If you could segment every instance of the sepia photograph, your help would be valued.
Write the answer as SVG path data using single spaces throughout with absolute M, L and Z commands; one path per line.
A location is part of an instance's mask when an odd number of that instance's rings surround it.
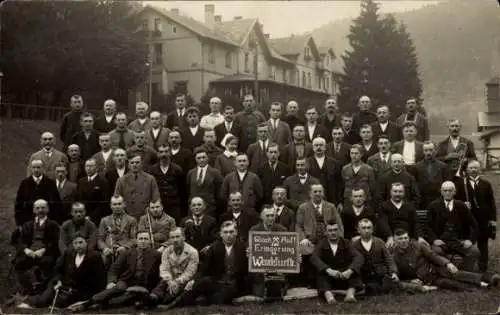
M 0 314 L 500 314 L 500 245 L 496 238 L 500 188 L 500 0 L 273 0 L 251 1 L 7 0 L 0 2 Z

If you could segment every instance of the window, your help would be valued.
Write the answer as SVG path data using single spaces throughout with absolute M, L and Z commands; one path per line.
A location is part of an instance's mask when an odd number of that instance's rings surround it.
M 288 73 L 286 69 L 283 69 L 282 72 L 282 81 L 285 83 L 289 82 L 288 81 Z
M 297 71 L 296 69 L 295 74 L 293 78 L 293 80 L 296 85 L 300 85 L 300 74 L 298 70 Z
M 270 72 L 269 77 L 275 80 L 276 78 L 276 66 L 272 65 L 270 68 Z
M 304 71 L 302 71 L 302 86 L 305 87 L 306 87 L 306 75 Z
M 172 27 L 172 31 L 175 35 L 177 31 L 176 26 L 174 26 Z
M 159 83 L 152 83 L 151 86 L 151 90 L 152 96 L 158 96 L 160 94 L 159 87 Z
M 307 87 L 310 88 L 311 88 L 311 73 L 308 73 L 307 76 Z
M 174 91 L 177 93 L 187 93 L 187 89 L 188 81 L 175 81 L 174 84 Z
M 154 20 L 154 31 L 161 31 L 161 19 L 157 18 L 155 19 Z
M 245 53 L 244 56 L 244 70 L 245 72 L 249 72 L 249 53 Z
M 330 79 L 331 78 L 327 77 L 325 79 L 325 90 L 328 91 L 330 86 Z
M 310 55 L 310 51 L 309 47 L 305 47 L 304 50 L 304 55 L 305 57 L 309 57 Z
M 330 62 L 330 55 L 327 54 L 325 59 L 325 63 L 327 67 L 328 66 Z
M 231 68 L 232 66 L 232 56 L 231 52 L 227 51 L 229 52 L 226 52 L 225 59 L 225 67 L 227 68 Z
M 143 19 L 141 24 L 142 26 L 141 25 L 142 30 L 148 30 L 148 21 L 147 19 Z
M 209 46 L 208 55 L 208 63 L 211 64 L 215 64 L 215 47 L 212 45 Z
M 158 64 L 162 64 L 163 54 L 162 44 L 154 44 L 154 49 L 155 63 Z

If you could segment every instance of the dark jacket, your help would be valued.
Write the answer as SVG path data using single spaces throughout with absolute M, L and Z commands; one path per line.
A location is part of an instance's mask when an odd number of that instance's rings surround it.
M 119 256 L 113 263 L 108 274 L 108 283 L 115 282 L 113 283 L 121 282 L 125 283 L 126 287 L 133 286 L 134 284 L 138 254 L 138 249 L 134 247 Z M 154 289 L 160 280 L 159 272 L 159 268 L 161 261 L 161 253 L 151 248 L 147 248 L 144 253 L 144 269 L 146 273 L 146 288 L 150 290 Z
M 334 256 L 328 239 L 324 238 L 316 245 L 315 250 L 311 257 L 311 264 L 321 273 L 326 273 L 326 269 L 330 268 L 342 272 L 350 268 L 354 273 L 359 275 L 364 262 L 364 258 L 353 246 L 350 241 L 343 238 L 339 239 L 336 253 Z

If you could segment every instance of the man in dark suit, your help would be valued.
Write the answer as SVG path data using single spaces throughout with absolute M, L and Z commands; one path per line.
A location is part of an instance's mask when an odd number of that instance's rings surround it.
M 313 139 L 317 137 L 321 137 L 327 140 L 330 136 L 330 132 L 326 128 L 326 127 L 318 123 L 318 112 L 315 106 L 311 106 L 305 111 L 306 116 L 306 120 L 307 120 L 305 128 L 306 141 L 312 142 Z
M 367 159 L 367 164 L 372 167 L 375 173 L 375 176 L 377 179 L 388 170 L 391 168 L 390 164 L 390 160 L 391 152 L 390 154 L 391 143 L 388 138 L 384 135 L 380 135 L 377 141 L 378 153 L 374 154 Z
M 351 162 L 343 167 L 341 173 L 344 184 L 343 199 L 344 202 L 349 202 L 351 193 L 353 188 L 362 188 L 365 193 L 366 201 L 375 205 L 379 198 L 379 188 L 376 181 L 374 170 L 368 165 L 361 160 L 361 146 L 358 144 L 354 144 L 350 149 Z
M 279 156 L 280 154 L 278 144 L 272 142 L 267 148 L 267 162 L 260 166 L 256 173 L 258 176 L 260 178 L 263 190 L 263 198 L 262 202 L 266 204 L 272 203 L 272 193 L 274 188 L 282 185 L 284 180 L 292 174 L 288 166 L 282 162 L 279 161 Z
M 311 143 L 305 140 L 305 127 L 301 124 L 296 124 L 292 130 L 293 141 L 283 147 L 280 156 L 280 160 L 284 163 L 289 166 L 295 171 L 295 161 L 300 158 L 307 158 L 313 155 L 313 152 Z
M 99 144 L 102 149 L 91 157 L 96 160 L 98 172 L 102 174 L 106 174 L 106 172 L 114 167 L 113 152 L 115 151 L 111 149 L 111 137 L 107 134 L 99 134 Z
M 264 115 L 260 111 L 256 109 L 256 102 L 252 94 L 248 94 L 244 96 L 242 104 L 244 109 L 236 114 L 235 118 L 235 122 L 241 127 L 240 148 L 241 151 L 246 152 L 250 144 L 258 140 L 257 133 L 257 126 L 262 123 L 266 120 Z
M 418 106 L 417 102 L 415 98 L 409 98 L 406 103 L 406 108 L 407 112 L 402 114 L 397 118 L 396 123 L 401 126 L 403 126 L 409 122 L 413 123 L 416 127 L 417 133 L 417 141 L 425 141 L 430 139 L 429 127 L 427 118 L 425 116 L 418 112 Z
M 360 144 L 362 149 L 362 161 L 366 163 L 368 158 L 373 155 L 377 153 L 378 149 L 374 140 L 373 135 L 373 131 L 371 125 L 364 125 L 360 127 L 360 134 L 361 140 Z
M 198 148 L 202 148 L 207 151 L 207 152 L 209 159 L 209 165 L 213 167 L 215 165 L 215 161 L 218 156 L 224 152 L 224 151 L 216 142 L 216 135 L 214 130 L 206 130 L 204 131 L 203 140 L 203 144 L 195 148 L 194 150 L 195 152 Z
M 309 199 L 309 194 L 310 186 L 314 184 L 320 184 L 320 180 L 314 177 L 309 174 L 309 161 L 305 158 L 300 158 L 296 160 L 295 165 L 296 173 L 293 175 L 285 179 L 283 185 L 286 189 L 288 193 L 288 199 L 286 203 L 293 211 L 296 211 L 300 205 Z
M 338 161 L 326 156 L 326 140 L 319 137 L 313 140 L 313 144 L 314 156 L 308 159 L 309 167 L 309 172 L 313 177 L 317 178 L 326 190 L 325 193 L 326 200 L 337 206 L 341 212 L 342 202 L 343 182 L 341 176 L 341 170 Z
M 434 143 L 426 140 L 423 145 L 424 158 L 414 166 L 414 176 L 419 188 L 419 191 L 421 195 L 421 200 L 420 209 L 427 209 L 427 206 L 433 201 L 441 197 L 440 189 L 443 182 L 452 178 L 453 177 L 447 164 L 435 158 L 436 151 Z
M 475 265 L 480 255 L 478 248 L 474 243 L 476 242 L 478 233 L 478 224 L 472 213 L 467 207 L 464 202 L 454 199 L 456 192 L 456 188 L 454 183 L 450 181 L 446 181 L 441 186 L 441 190 L 442 198 L 436 200 L 431 203 L 428 208 L 427 220 L 428 224 L 427 231 L 427 240 L 432 246 L 433 251 L 441 255 L 446 255 L 446 257 L 457 255 L 462 257 L 462 262 L 459 268 L 468 271 L 473 271 Z
M 76 302 L 86 300 L 90 298 L 95 294 L 104 289 L 106 277 L 104 266 L 100 254 L 92 248 L 88 247 L 88 243 L 84 236 L 77 234 L 72 239 L 72 247 L 63 253 L 57 261 L 54 270 L 54 277 L 42 293 L 34 296 L 28 296 L 24 302 L 16 307 L 19 308 L 37 308 L 48 307 L 52 301 L 55 301 L 55 306 L 59 308 L 65 308 Z M 53 298 L 57 295 L 57 299 Z
M 106 179 L 97 173 L 97 169 L 95 160 L 90 159 L 85 162 L 85 168 L 87 176 L 79 180 L 77 187 L 77 200 L 85 204 L 87 214 L 92 221 L 98 226 L 100 222 L 101 218 L 109 214 L 109 205 L 110 191 L 108 183 Z
M 130 159 L 135 156 L 139 155 L 141 158 L 144 171 L 149 171 L 150 168 L 156 163 L 158 158 L 155 149 L 151 147 L 146 144 L 146 132 L 142 131 L 134 132 L 134 145 L 127 149 L 127 153 L 128 159 Z
M 41 160 L 33 160 L 31 163 L 31 176 L 27 177 L 21 181 L 17 191 L 14 209 L 16 226 L 21 226 L 25 223 L 33 219 L 33 204 L 35 200 L 42 199 L 48 203 L 49 209 L 49 217 L 55 219 L 59 219 L 61 212 L 60 208 L 61 204 L 60 196 L 57 189 L 56 183 L 42 173 L 43 163 Z
M 417 183 L 414 177 L 405 170 L 403 162 L 403 157 L 399 154 L 396 153 L 391 155 L 390 161 L 391 165 L 391 169 L 386 171 L 378 180 L 378 184 L 380 191 L 380 199 L 384 201 L 389 199 L 393 183 L 400 183 L 404 185 L 405 190 L 404 194 L 405 200 L 412 203 L 417 208 L 420 206 L 421 198 Z
M 180 93 L 176 95 L 175 105 L 176 109 L 169 113 L 168 113 L 166 121 L 166 127 L 173 131 L 176 126 L 176 130 L 182 129 L 187 126 L 186 115 L 186 110 L 187 102 L 185 94 Z
M 169 139 L 168 143 L 170 144 L 172 155 L 172 162 L 178 165 L 182 168 L 183 172 L 186 173 L 195 165 L 193 156 L 191 151 L 181 146 L 183 140 L 180 131 L 172 131 L 169 135 Z
M 280 119 L 282 112 L 282 104 L 278 102 L 273 102 L 270 106 L 269 113 L 271 118 L 267 122 L 268 127 L 269 131 L 269 137 L 273 142 L 277 143 L 281 147 L 291 142 L 292 141 L 292 137 L 290 128 L 288 124 Z
M 80 117 L 83 111 L 84 105 L 82 96 L 78 95 L 73 95 L 70 99 L 70 104 L 71 110 L 63 116 L 60 129 L 60 139 L 66 148 L 71 142 L 73 135 L 81 130 L 81 122 Z
M 14 233 L 13 238 L 13 243 L 16 247 L 16 253 L 13 264 L 24 292 L 28 294 L 34 294 L 33 290 L 37 284 L 43 287 L 51 277 L 55 261 L 59 255 L 58 245 L 59 233 L 59 225 L 54 221 L 49 219 L 47 216 L 49 210 L 47 201 L 38 198 L 33 204 L 33 208 L 34 218 L 22 224 Z
M 365 125 L 369 125 L 377 120 L 377 115 L 371 111 L 372 107 L 372 101 L 368 96 L 364 95 L 359 98 L 358 103 L 358 109 L 360 110 L 353 114 L 353 129 L 359 133 L 361 127 Z
M 286 114 L 284 118 L 283 117 L 283 121 L 287 123 L 292 131 L 295 127 L 297 125 L 304 125 L 305 123 L 304 119 L 298 117 L 299 106 L 297 102 L 293 100 L 292 100 L 287 103 L 286 108 Z
M 266 155 L 267 149 L 272 141 L 270 140 L 269 135 L 269 127 L 267 123 L 262 123 L 257 126 L 257 132 L 258 140 L 248 146 L 247 153 L 250 165 L 250 170 L 256 173 L 258 169 L 268 161 Z
M 422 238 L 423 234 L 420 226 L 418 222 L 416 209 L 414 205 L 404 200 L 404 196 L 405 190 L 403 184 L 398 182 L 391 184 L 390 199 L 381 203 L 378 218 L 379 230 L 377 234 L 380 238 L 384 240 L 388 249 L 392 249 L 394 245 L 393 235 L 395 230 L 399 228 L 402 228 L 408 231 L 411 238 L 425 244 L 427 242 Z
M 363 257 L 351 244 L 350 240 L 344 239 L 340 234 L 338 223 L 334 221 L 327 221 L 326 226 L 325 237 L 316 245 L 315 250 L 311 258 L 311 262 L 317 271 L 317 284 L 319 295 L 323 297 L 328 304 L 332 304 L 336 301 L 332 290 L 347 290 L 344 302 L 356 302 L 355 293 L 357 288 L 361 288 L 362 284 L 360 276 L 361 268 L 364 261 Z
M 212 243 L 216 240 L 218 227 L 217 222 L 215 218 L 205 213 L 206 209 L 206 202 L 200 197 L 193 197 L 190 202 L 189 208 L 191 213 L 181 221 L 180 225 L 184 230 L 186 241 L 189 244 L 199 251 L 201 255 L 204 255 Z
M 117 110 L 115 100 L 109 99 L 104 102 L 103 109 L 104 114 L 96 119 L 94 127 L 97 132 L 101 133 L 108 133 L 116 127 L 115 122 L 116 114 Z
M 149 294 L 156 286 L 159 282 L 159 268 L 161 261 L 161 254 L 151 247 L 151 239 L 148 231 L 137 231 L 137 247 L 134 247 L 127 251 L 120 254 L 113 263 L 108 274 L 108 283 L 105 290 L 98 293 L 93 296 L 85 303 L 83 308 L 87 308 L 92 305 L 97 305 L 102 308 L 133 305 L 135 303 L 141 304 L 147 301 Z
M 199 125 L 200 117 L 200 112 L 197 108 L 193 106 L 186 109 L 186 115 L 187 126 L 180 130 L 182 138 L 182 147 L 192 151 L 197 147 L 203 144 L 203 138 L 205 130 Z
M 228 211 L 223 214 L 220 219 L 221 222 L 228 221 L 232 221 L 236 222 L 236 226 L 238 231 L 238 239 L 244 243 L 247 243 L 248 239 L 248 233 L 251 227 L 259 223 L 259 216 L 255 209 L 246 207 L 244 206 L 242 193 L 238 191 L 229 194 L 228 203 Z
M 326 100 L 324 105 L 325 111 L 321 116 L 318 121 L 321 124 L 327 129 L 329 135 L 327 139 L 326 138 L 327 142 L 332 141 L 332 130 L 336 127 L 340 127 L 340 123 L 341 119 L 339 112 L 339 108 L 335 98 L 331 97 Z
M 208 165 L 208 153 L 202 148 L 200 148 L 194 152 L 194 156 L 197 166 L 188 172 L 186 178 L 186 188 L 190 199 L 196 196 L 203 198 L 207 205 L 207 214 L 216 217 L 219 215 L 217 209 L 220 209 L 221 204 L 220 193 L 223 181 L 222 176 L 218 170 Z
M 56 186 L 58 190 L 61 201 L 60 208 L 60 213 L 53 219 L 61 225 L 65 221 L 71 218 L 71 208 L 74 201 L 76 201 L 77 191 L 77 184 L 68 180 L 67 179 L 67 172 L 66 165 L 62 164 L 56 167 Z
M 354 127 L 353 116 L 352 114 L 346 112 L 342 114 L 341 119 L 341 125 L 344 135 L 343 141 L 351 145 L 359 143 L 361 140 L 358 130 Z
M 234 122 L 234 109 L 231 105 L 226 105 L 224 109 L 224 122 L 214 127 L 216 135 L 218 145 L 222 145 L 222 142 L 228 133 L 240 139 L 241 135 L 241 128 L 238 124 Z
M 497 212 L 494 193 L 491 183 L 487 180 L 479 176 L 480 164 L 478 160 L 470 160 L 467 164 L 465 178 L 456 178 L 455 184 L 457 190 L 456 199 L 464 202 L 475 218 L 478 224 L 477 237 L 477 246 L 480 252 L 480 256 L 478 264 L 480 272 L 486 272 L 488 265 L 488 239 L 495 239 L 496 231 Z
M 358 224 L 361 220 L 366 218 L 373 222 L 376 222 L 377 213 L 374 208 L 375 205 L 370 204 L 366 202 L 365 191 L 361 188 L 353 188 L 351 194 L 350 203 L 345 205 L 341 213 L 342 222 L 344 227 L 344 238 L 347 240 L 351 240 L 359 238 L 358 228 Z
M 201 296 L 205 296 L 209 304 L 223 305 L 232 303 L 232 299 L 249 291 L 247 287 L 248 269 L 248 259 L 246 255 L 246 244 L 242 243 L 237 237 L 238 233 L 236 225 L 233 221 L 226 221 L 221 224 L 220 233 L 220 239 L 215 242 L 208 250 L 206 255 L 195 277 L 186 284 L 185 293 L 178 305 L 191 305 L 195 303 L 196 299 Z
M 462 126 L 458 119 L 453 119 L 448 121 L 449 137 L 438 143 L 436 157 L 446 163 L 447 163 L 453 175 L 458 171 L 460 160 L 465 158 L 470 159 L 477 159 L 473 142 L 464 137 L 460 136 L 460 133 Z
M 114 192 L 117 180 L 123 176 L 128 171 L 127 162 L 127 156 L 125 150 L 119 148 L 113 151 L 114 168 L 110 169 L 105 173 L 105 177 L 108 182 L 108 187 L 109 185 L 110 192 Z
M 327 156 L 328 156 L 338 161 L 339 165 L 341 168 L 346 165 L 350 162 L 350 149 L 351 145 L 343 141 L 344 137 L 344 133 L 342 127 L 334 127 L 332 131 L 332 142 L 327 144 Z
M 364 258 L 364 263 L 360 272 L 362 280 L 365 286 L 365 293 L 368 295 L 376 295 L 388 293 L 396 289 L 399 279 L 397 273 L 397 268 L 392 257 L 383 240 L 377 237 L 373 236 L 374 230 L 374 223 L 367 219 L 363 219 L 358 224 L 358 230 L 361 237 L 353 242 L 353 246 Z
M 390 114 L 389 107 L 386 105 L 382 105 L 377 108 L 376 114 L 377 116 L 377 121 L 371 124 L 374 135 L 374 140 L 377 141 L 380 135 L 384 135 L 388 138 L 391 143 L 400 141 L 403 137 L 401 127 L 397 124 L 389 120 Z
M 67 176 L 70 181 L 77 182 L 83 177 L 85 176 L 85 166 L 84 168 L 85 161 L 81 157 L 80 147 L 76 144 L 70 144 L 67 149 L 67 154 L 68 158 L 67 167 L 68 174 Z M 55 175 L 54 178 L 55 180 Z
M 149 130 L 145 130 L 146 136 L 146 145 L 153 148 L 153 149 L 157 150 L 159 146 L 164 145 L 168 143 L 168 137 L 171 130 L 167 128 L 162 126 L 161 117 L 161 113 L 157 111 L 154 111 L 150 113 L 151 128 Z
M 407 169 L 413 176 L 414 173 L 414 165 L 423 159 L 423 143 L 417 140 L 416 139 L 417 133 L 417 129 L 415 124 L 411 122 L 407 122 L 403 127 L 403 140 L 392 144 L 392 153 L 398 153 L 402 155 Z
M 186 207 L 187 194 L 185 175 L 180 166 L 171 162 L 171 148 L 169 144 L 159 146 L 158 153 L 159 162 L 152 167 L 149 174 L 153 175 L 157 183 L 162 203 L 166 212 L 176 220 L 177 224 L 179 224 L 182 217 L 187 214 L 183 211 Z
M 276 222 L 281 225 L 285 227 L 288 231 L 293 232 L 295 231 L 295 218 L 296 220 L 295 212 L 287 206 L 285 204 L 287 197 L 287 190 L 282 186 L 276 186 L 272 191 L 272 197 L 273 201 L 272 206 L 276 212 Z
M 80 152 L 82 160 L 86 160 L 90 158 L 96 153 L 100 151 L 99 138 L 99 134 L 94 128 L 94 116 L 90 113 L 83 113 L 81 116 L 81 130 L 73 135 L 69 144 L 77 144 L 80 148 Z

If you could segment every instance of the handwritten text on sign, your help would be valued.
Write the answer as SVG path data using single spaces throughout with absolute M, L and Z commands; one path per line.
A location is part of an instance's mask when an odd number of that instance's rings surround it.
M 275 232 L 251 231 L 249 234 L 249 271 L 259 273 L 300 273 L 299 255 L 298 246 L 299 246 L 298 233 L 294 232 Z

